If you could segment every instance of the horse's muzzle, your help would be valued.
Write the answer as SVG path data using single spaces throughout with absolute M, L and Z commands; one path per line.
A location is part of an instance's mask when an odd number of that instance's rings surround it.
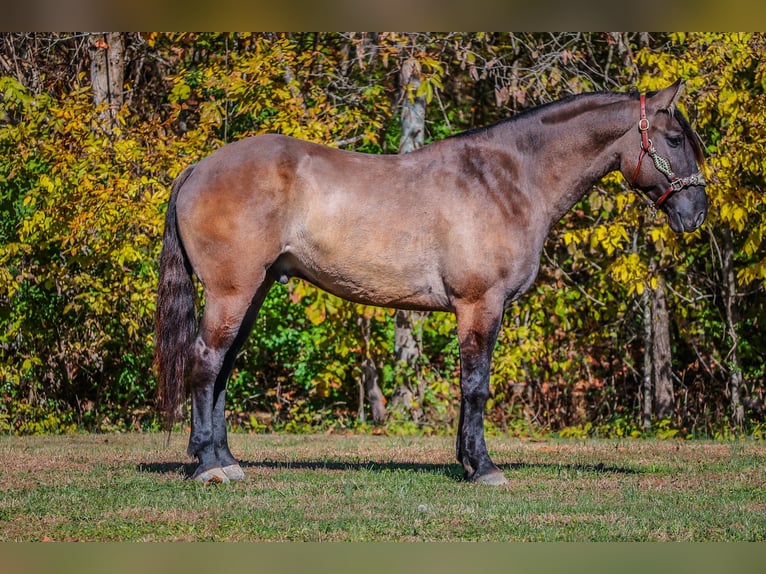
M 668 223 L 672 230 L 677 233 L 692 232 L 701 226 L 705 219 L 707 214 L 707 207 L 704 206 L 695 210 L 685 214 L 681 214 L 678 210 L 673 209 L 667 211 L 668 219 Z

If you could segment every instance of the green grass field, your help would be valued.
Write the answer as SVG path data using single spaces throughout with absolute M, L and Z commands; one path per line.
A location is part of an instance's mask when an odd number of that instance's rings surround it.
M 176 433 L 166 448 L 163 434 L 0 437 L 0 541 L 424 541 L 766 541 L 766 443 L 750 441 L 728 443 L 630 440 L 548 440 L 488 439 L 490 451 L 510 482 L 507 486 L 496 488 L 462 482 L 452 438 L 318 435 L 232 435 L 232 451 L 240 457 L 248 479 L 234 484 L 205 486 L 184 478 L 193 465 L 185 455 L 186 436 Z

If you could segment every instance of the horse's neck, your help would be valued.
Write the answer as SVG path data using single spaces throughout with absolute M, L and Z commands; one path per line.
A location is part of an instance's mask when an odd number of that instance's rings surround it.
M 519 126 L 519 134 L 526 129 L 534 132 L 538 145 L 537 149 L 525 152 L 534 155 L 527 158 L 532 178 L 527 183 L 531 188 L 531 192 L 542 197 L 541 205 L 547 210 L 551 226 L 557 221 L 594 185 L 608 173 L 619 167 L 618 140 L 625 135 L 632 125 L 632 110 L 625 99 L 594 95 L 548 107 Z

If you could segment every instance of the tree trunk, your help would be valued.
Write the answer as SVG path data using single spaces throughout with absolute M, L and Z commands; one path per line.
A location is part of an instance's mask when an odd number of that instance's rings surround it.
M 730 400 L 731 420 L 733 426 L 741 428 L 744 422 L 744 410 L 741 398 L 742 375 L 738 357 L 738 343 L 739 339 L 737 331 L 738 318 L 736 279 L 733 260 L 734 254 L 731 232 L 730 228 L 724 224 L 723 228 L 722 267 L 727 331 L 731 342 L 731 347 L 727 357 L 727 365 L 729 373 L 728 390 Z
M 362 379 L 368 403 L 370 404 L 372 419 L 375 424 L 381 424 L 385 421 L 387 413 L 385 405 L 385 398 L 379 384 L 379 372 L 372 358 L 367 357 L 363 360 L 362 367 Z
M 116 125 L 116 117 L 123 104 L 123 91 L 125 62 L 124 58 L 125 46 L 123 34 L 118 32 L 109 32 L 107 33 L 92 33 L 89 38 L 89 50 L 91 58 L 91 80 L 94 96 L 94 103 L 97 107 L 105 104 L 105 109 L 100 115 L 102 129 L 110 133 Z
M 421 406 L 424 394 L 424 389 L 419 367 L 421 352 L 421 333 L 415 326 L 424 318 L 422 313 L 412 311 L 396 310 L 395 315 L 395 337 L 394 346 L 395 376 L 399 384 L 392 397 L 392 407 L 402 412 L 407 412 L 414 421 L 420 420 L 422 413 Z
M 645 290 L 642 297 L 643 309 L 644 349 L 642 390 L 642 427 L 646 430 L 651 429 L 652 423 L 653 404 L 652 383 L 652 362 L 652 347 L 653 333 L 651 305 L 649 290 Z
M 669 323 L 665 285 L 662 275 L 657 273 L 657 287 L 651 291 L 652 339 L 651 338 L 654 393 L 654 410 L 658 419 L 670 417 L 674 410 L 674 392 L 672 378 L 672 372 Z
M 364 346 L 363 350 L 364 356 L 362 363 L 359 384 L 359 395 L 358 420 L 363 423 L 366 419 L 364 408 L 365 397 L 370 406 L 373 422 L 379 424 L 385 421 L 386 416 L 385 399 L 379 384 L 380 378 L 378 369 L 371 355 L 371 319 L 359 314 L 358 322 L 362 335 Z
M 394 393 L 392 400 L 392 407 L 408 412 L 415 422 L 422 416 L 421 406 L 424 393 L 423 382 L 419 372 L 419 367 L 422 345 L 420 330 L 415 327 L 423 318 L 424 314 L 411 311 L 397 310 L 395 314 L 395 340 L 394 344 L 395 372 L 400 383 Z M 408 58 L 402 64 L 400 75 L 400 82 L 402 97 L 401 135 L 399 153 L 408 153 L 423 146 L 424 140 L 426 102 L 425 97 L 416 95 L 420 84 L 420 66 L 416 59 Z
M 398 153 L 408 153 L 422 147 L 424 143 L 426 100 L 424 96 L 418 96 L 417 92 L 421 85 L 420 76 L 420 64 L 412 57 L 403 62 L 400 74 L 400 82 L 402 94 L 402 115 L 401 123 L 402 131 Z
M 643 400 L 642 419 L 642 428 L 651 429 L 653 416 L 659 419 L 670 417 L 674 411 L 674 392 L 672 378 L 672 360 L 670 342 L 669 318 L 664 280 L 661 274 L 655 271 L 656 267 L 653 262 L 652 269 L 657 279 L 657 287 L 643 292 L 644 356 L 642 395 Z

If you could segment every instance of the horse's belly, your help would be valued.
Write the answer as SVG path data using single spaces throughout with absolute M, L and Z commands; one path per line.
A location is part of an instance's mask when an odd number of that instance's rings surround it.
M 396 263 L 387 264 L 383 261 L 374 261 L 361 257 L 355 257 L 320 261 L 313 257 L 288 251 L 277 260 L 269 270 L 273 277 L 283 283 L 293 276 L 304 279 L 332 294 L 347 300 L 362 304 L 403 309 L 426 310 L 449 310 L 449 302 L 443 282 L 437 273 L 428 269 L 409 267 L 400 260 Z

